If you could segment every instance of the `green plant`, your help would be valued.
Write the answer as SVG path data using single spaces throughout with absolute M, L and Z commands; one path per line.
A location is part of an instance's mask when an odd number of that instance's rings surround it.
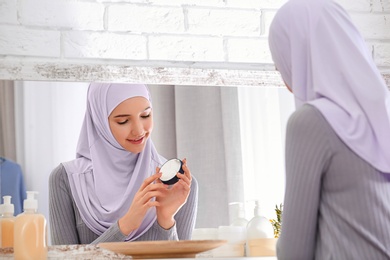
M 280 236 L 282 220 L 282 210 L 283 205 L 281 203 L 280 206 L 276 205 L 275 210 L 276 215 L 276 219 L 271 219 L 270 221 L 272 225 L 274 232 L 274 237 L 277 238 Z

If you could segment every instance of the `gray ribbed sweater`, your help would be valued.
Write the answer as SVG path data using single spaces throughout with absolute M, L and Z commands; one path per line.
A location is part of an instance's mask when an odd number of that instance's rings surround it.
M 77 244 L 96 244 L 102 242 L 120 242 L 124 241 L 126 237 L 120 230 L 117 222 L 110 227 L 107 231 L 103 233 L 100 237 L 89 229 L 83 221 L 77 208 L 71 193 L 69 182 L 65 168 L 61 165 L 54 169 L 50 176 L 49 183 L 49 212 L 51 236 L 51 241 L 53 245 Z M 138 241 L 155 240 L 186 240 L 191 239 L 192 231 L 195 225 L 197 211 L 198 191 L 198 185 L 196 179 L 193 177 L 191 185 L 191 191 L 186 203 L 175 216 L 176 223 L 171 229 L 166 230 L 159 226 L 157 220 L 147 232 L 137 239 Z
M 390 175 L 379 172 L 349 149 L 338 137 L 319 110 L 310 105 L 304 105 L 290 117 L 287 128 L 286 141 L 286 185 L 281 235 L 277 245 L 277 253 L 278 259 L 300 260 L 311 259 L 360 259 L 371 260 L 390 259 Z

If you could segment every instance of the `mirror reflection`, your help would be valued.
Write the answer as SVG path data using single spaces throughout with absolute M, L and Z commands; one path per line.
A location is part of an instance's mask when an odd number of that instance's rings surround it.
M 292 94 L 285 89 L 271 86 L 266 88 L 246 87 L 234 87 L 149 85 L 152 97 L 154 116 L 154 127 L 152 138 L 158 152 L 166 158 L 187 158 L 188 164 L 199 183 L 199 201 L 196 228 L 230 225 L 232 215 L 229 211 L 229 204 L 235 202 L 245 202 L 245 215 L 248 220 L 253 216 L 254 201 L 258 199 L 266 217 L 275 218 L 274 207 L 282 202 L 284 183 L 284 134 L 286 122 L 294 107 Z M 87 82 L 59 82 L 20 81 L 16 82 L 3 82 L 1 88 L 1 98 L 8 102 L 1 102 L 1 156 L 20 164 L 26 189 L 38 191 L 39 211 L 48 218 L 48 177 L 53 169 L 60 163 L 74 159 L 81 124 L 85 114 Z

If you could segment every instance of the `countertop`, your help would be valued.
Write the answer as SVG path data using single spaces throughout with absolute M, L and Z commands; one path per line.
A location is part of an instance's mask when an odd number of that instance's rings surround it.
M 62 246 L 48 246 L 48 255 L 47 259 L 74 259 L 74 260 L 78 259 L 82 260 L 95 259 L 133 259 L 132 257 L 116 253 L 99 247 L 95 245 L 66 245 Z M 0 259 L 14 259 L 13 254 L 13 248 L 2 248 L 0 251 Z M 276 257 L 232 257 L 228 259 L 231 260 L 276 260 Z M 217 259 L 227 259 L 225 258 L 218 258 L 214 257 L 212 258 L 196 257 L 196 259 L 208 259 L 212 260 Z M 187 260 L 191 258 L 170 258 L 176 260 Z

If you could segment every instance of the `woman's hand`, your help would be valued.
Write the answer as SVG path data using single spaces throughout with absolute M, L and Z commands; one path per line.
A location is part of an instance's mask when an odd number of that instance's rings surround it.
M 158 196 L 156 196 L 156 201 L 159 203 L 156 205 L 157 219 L 159 225 L 165 229 L 171 228 L 175 223 L 174 217 L 181 207 L 185 204 L 190 193 L 191 182 L 192 178 L 190 171 L 187 165 L 187 160 L 183 158 L 183 166 L 184 174 L 178 173 L 176 175 L 180 180 L 171 186 L 163 184 L 164 188 Z M 160 168 L 156 167 L 156 174 L 160 172 Z M 158 183 L 162 184 L 160 180 L 157 180 Z
M 162 196 L 166 188 L 165 185 L 160 182 L 155 183 L 155 181 L 159 179 L 162 174 L 158 172 L 144 180 L 143 184 L 141 186 L 137 192 L 129 209 L 127 213 L 123 217 L 119 219 L 118 223 L 120 229 L 123 234 L 127 235 L 134 230 L 138 228 L 141 224 L 143 220 L 148 209 L 152 207 L 158 206 L 160 203 L 153 199 L 156 197 Z

